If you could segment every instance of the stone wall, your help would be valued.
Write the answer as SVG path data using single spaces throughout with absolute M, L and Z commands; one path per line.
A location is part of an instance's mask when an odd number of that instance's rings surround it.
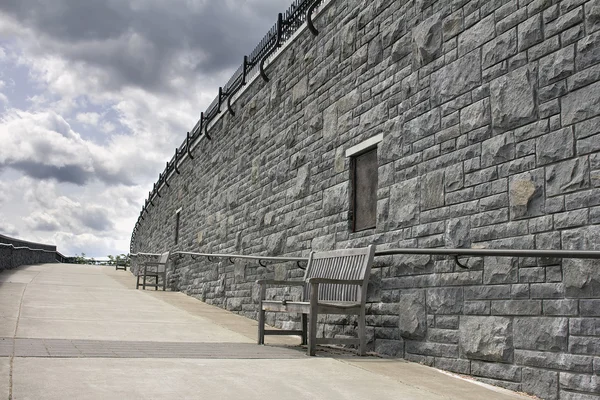
M 56 246 L 47 245 L 20 240 L 0 235 L 0 244 L 9 245 L 11 246 L 0 246 L 0 272 L 6 269 L 12 269 L 22 265 L 26 265 L 44 263 L 52 263 L 56 262 L 57 258 Z M 30 249 L 46 250 L 44 251 L 34 251 Z
M 183 251 L 304 256 L 310 251 L 378 244 L 380 248 L 411 247 L 453 247 L 600 250 L 600 1 L 565 0 L 333 1 L 315 20 L 320 34 L 314 38 L 306 29 L 267 67 L 270 83 L 259 79 L 249 84 L 234 105 L 236 116 L 226 114 L 209 130 L 212 140 L 201 140 L 193 150 L 194 160 L 184 160 L 145 214 L 133 242 L 133 252 Z M 483 381 L 551 399 L 597 398 L 600 391 L 600 272 L 597 261 L 518 258 L 473 258 L 465 260 L 470 270 L 462 270 L 451 259 L 425 256 L 377 258 L 369 290 L 368 319 L 371 350 L 474 376 Z M 264 277 L 293 278 L 303 274 L 294 264 L 265 267 L 247 263 L 185 258 L 174 259 L 170 287 L 255 319 L 256 309 L 255 279 Z M 349 161 L 345 156 L 346 149 L 383 132 L 378 151 L 379 167 L 377 228 L 357 233 L 348 230 Z M 350 317 L 329 317 L 319 321 L 324 335 L 354 335 L 355 323 Z M 281 327 L 298 323 L 278 315 L 267 321 Z M 175 212 L 181 207 L 179 241 L 175 244 Z M 270 293 L 270 297 L 298 295 L 281 290 Z

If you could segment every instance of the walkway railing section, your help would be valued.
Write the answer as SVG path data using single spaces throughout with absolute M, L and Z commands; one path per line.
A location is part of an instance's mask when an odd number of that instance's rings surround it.
M 306 22 L 309 29 L 315 36 L 319 33 L 312 23 L 312 15 L 318 7 L 328 0 L 295 0 L 285 13 L 280 13 L 276 23 L 266 34 L 249 56 L 244 56 L 242 63 L 224 87 L 220 87 L 218 95 L 209 106 L 206 111 L 201 113 L 200 118 L 191 131 L 187 133 L 186 138 L 182 145 L 175 149 L 175 153 L 172 159 L 166 163 L 165 169 L 159 176 L 143 206 L 132 234 L 130 252 L 133 252 L 133 242 L 138 228 L 144 218 L 144 214 L 148 212 L 148 207 L 154 205 L 153 201 L 156 197 L 160 197 L 160 190 L 163 185 L 169 186 L 168 179 L 173 174 L 180 174 L 178 166 L 180 161 L 187 155 L 190 159 L 194 158 L 191 151 L 194 144 L 202 137 L 211 140 L 208 130 L 209 124 L 217 118 L 225 105 L 230 115 L 236 115 L 231 103 L 236 94 L 251 80 L 259 74 L 265 81 L 269 81 L 265 68 L 265 64 L 271 56 L 287 42 Z
M 460 262 L 459 257 L 504 257 L 574 259 L 596 259 L 600 260 L 600 251 L 582 250 L 539 250 L 517 249 L 483 249 L 461 248 L 394 248 L 390 249 L 376 250 L 375 257 L 402 255 L 433 255 L 453 257 L 457 265 L 464 269 L 470 269 L 467 265 Z M 263 262 L 267 261 L 274 262 L 297 262 L 299 268 L 304 269 L 306 264 L 300 264 L 308 262 L 308 257 L 285 257 L 255 256 L 235 254 L 217 254 L 186 252 L 173 252 L 170 257 L 171 259 L 189 256 L 195 259 L 198 257 L 205 257 L 211 262 L 217 259 L 228 259 L 232 264 L 234 259 L 256 260 L 262 266 L 266 266 Z M 144 256 L 160 256 L 160 254 L 154 253 L 139 253 L 130 255 L 131 257 Z

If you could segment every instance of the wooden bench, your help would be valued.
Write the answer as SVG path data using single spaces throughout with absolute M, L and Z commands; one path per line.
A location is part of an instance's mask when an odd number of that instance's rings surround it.
M 160 255 L 158 261 L 149 261 L 143 262 L 137 274 L 137 278 L 136 289 L 139 289 L 140 285 L 140 278 L 143 278 L 141 285 L 145 291 L 146 286 L 154 287 L 157 291 L 159 286 L 159 278 L 162 278 L 162 290 L 166 291 L 166 278 L 167 264 L 169 256 L 169 252 L 165 252 Z M 147 278 L 154 278 L 154 283 L 147 283 Z
M 115 260 L 115 270 L 127 270 L 128 258 L 120 258 Z
M 324 252 L 311 252 L 303 281 L 292 281 L 258 280 L 260 291 L 258 344 L 264 344 L 264 335 L 301 335 L 303 344 L 308 344 L 307 355 L 315 355 L 316 344 L 358 344 L 358 355 L 365 355 L 366 348 L 365 309 L 367 286 L 376 246 L 372 245 L 366 248 L 340 250 Z M 358 338 L 316 338 L 318 314 L 329 314 L 358 315 Z M 265 330 L 265 315 L 267 311 L 271 312 L 302 313 L 302 330 Z M 266 300 L 267 285 L 294 286 L 303 286 L 303 301 Z

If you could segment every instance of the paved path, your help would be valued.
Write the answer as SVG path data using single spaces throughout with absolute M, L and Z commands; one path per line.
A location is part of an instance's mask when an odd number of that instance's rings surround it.
M 299 338 L 269 337 L 270 346 L 255 346 L 256 322 L 203 303 L 180 293 L 145 291 L 136 291 L 134 279 L 130 273 L 106 267 L 51 264 L 25 267 L 0 273 L 0 400 L 109 399 L 268 399 L 468 399 L 504 400 L 525 398 L 509 392 L 460 379 L 430 368 L 400 360 L 389 360 L 372 357 L 357 357 L 342 351 L 321 350 L 316 357 L 308 358 L 297 344 Z

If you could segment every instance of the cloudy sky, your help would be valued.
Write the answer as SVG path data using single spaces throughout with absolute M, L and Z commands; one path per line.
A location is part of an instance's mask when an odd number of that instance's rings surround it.
M 55 244 L 64 255 L 85 254 L 97 257 L 128 252 L 130 235 L 149 190 L 170 157 L 222 86 L 276 20 L 276 15 L 291 5 L 291 0 L 1 0 L 0 5 L 0 233 L 28 240 Z

